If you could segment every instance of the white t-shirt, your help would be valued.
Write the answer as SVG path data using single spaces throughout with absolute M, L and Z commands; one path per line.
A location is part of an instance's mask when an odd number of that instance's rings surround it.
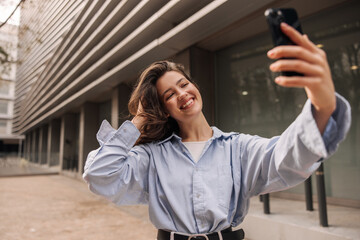
M 200 141 L 198 142 L 183 142 L 183 143 L 187 148 L 191 154 L 195 162 L 199 162 L 198 161 L 207 141 Z

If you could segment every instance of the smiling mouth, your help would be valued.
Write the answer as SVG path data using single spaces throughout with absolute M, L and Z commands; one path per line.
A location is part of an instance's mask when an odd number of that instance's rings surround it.
M 185 109 L 189 107 L 191 105 L 193 105 L 191 104 L 195 101 L 193 99 L 189 99 L 185 104 L 180 107 L 180 109 Z

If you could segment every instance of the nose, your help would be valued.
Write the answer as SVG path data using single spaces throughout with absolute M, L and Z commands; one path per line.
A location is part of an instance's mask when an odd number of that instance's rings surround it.
M 186 97 L 188 95 L 186 91 L 182 90 L 180 90 L 177 97 L 179 101 L 180 101 Z

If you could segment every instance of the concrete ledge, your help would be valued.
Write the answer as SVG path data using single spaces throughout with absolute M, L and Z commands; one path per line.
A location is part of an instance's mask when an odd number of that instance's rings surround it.
M 42 165 L 35 163 L 29 162 L 23 159 L 21 159 L 21 160 L 16 157 L 8 157 L 4 158 L 0 158 L 0 177 L 16 177 L 25 176 L 48 175 L 54 175 L 59 174 L 59 168 L 58 166 L 50 167 L 46 166 L 48 165 Z
M 251 200 L 249 213 L 240 227 L 244 229 L 246 235 L 246 239 L 250 240 L 265 239 L 270 239 L 274 240 L 281 239 L 304 240 L 302 239 L 331 240 L 360 239 L 360 209 L 335 206 L 328 205 L 328 217 L 329 227 L 321 227 L 319 223 L 318 210 L 310 211 L 305 211 L 305 202 L 281 199 L 275 198 L 271 198 L 270 205 L 271 214 L 266 216 L 263 212 L 263 207 L 257 196 Z M 316 204 L 313 206 L 316 208 Z

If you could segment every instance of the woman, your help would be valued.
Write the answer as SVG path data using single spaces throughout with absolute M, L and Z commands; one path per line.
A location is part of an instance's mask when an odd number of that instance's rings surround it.
M 157 239 L 192 239 L 198 235 L 198 239 L 243 239 L 243 230 L 232 231 L 231 227 L 239 225 L 243 220 L 248 210 L 250 197 L 257 195 L 289 188 L 305 180 L 318 168 L 320 161 L 334 153 L 338 145 L 344 138 L 350 126 L 350 108 L 345 99 L 335 93 L 325 53 L 314 45 L 308 38 L 287 25 L 281 24 L 282 31 L 298 45 L 277 47 L 268 52 L 270 59 L 293 58 L 297 59 L 281 59 L 270 65 L 271 71 L 300 71 L 304 76 L 288 77 L 282 76 L 275 79 L 277 84 L 287 87 L 303 87 L 309 99 L 306 103 L 302 112 L 282 135 L 268 139 L 236 133 L 225 133 L 214 127 L 210 127 L 202 112 L 202 100 L 198 88 L 178 65 L 167 61 L 157 62 L 149 66 L 142 74 L 129 102 L 129 110 L 134 116 L 133 120 L 124 122 L 118 130 L 114 130 L 105 120 L 97 135 L 100 147 L 89 154 L 85 168 L 84 177 L 93 192 L 104 196 L 117 204 L 149 204 L 149 213 L 151 221 L 159 231 Z

